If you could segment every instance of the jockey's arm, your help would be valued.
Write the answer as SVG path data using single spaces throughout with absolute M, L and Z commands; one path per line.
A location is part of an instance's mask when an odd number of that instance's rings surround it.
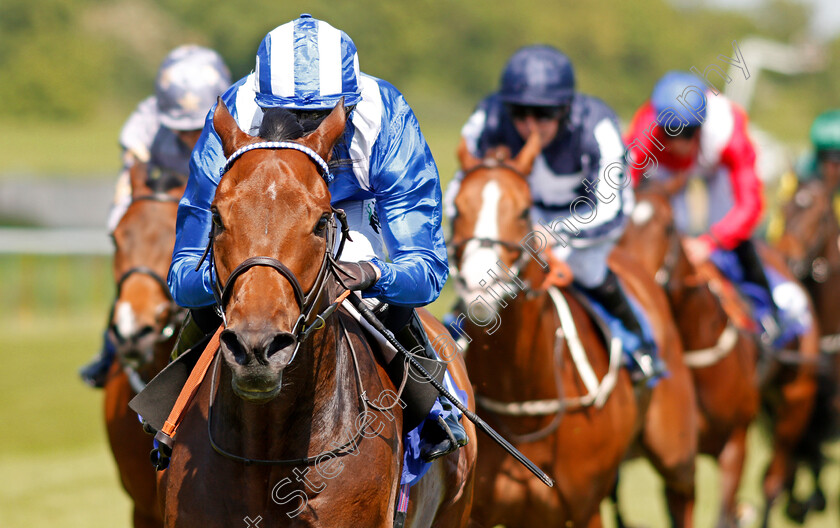
M 374 257 L 373 262 L 381 271 L 381 277 L 373 287 L 365 291 L 365 297 L 376 297 L 393 304 L 412 306 L 426 305 L 438 297 L 448 275 L 448 264 L 442 226 L 442 205 L 440 183 L 436 165 L 414 114 L 403 98 L 394 88 L 381 90 L 387 113 L 379 141 L 385 141 L 375 149 L 370 166 L 370 187 L 376 199 L 377 212 L 381 222 L 382 232 L 391 263 Z
M 176 303 L 181 306 L 191 308 L 205 307 L 215 303 L 212 286 L 209 257 L 202 262 L 197 273 L 195 269 L 207 246 L 212 222 L 210 207 L 220 178 L 218 172 L 225 162 L 225 158 L 219 137 L 213 127 L 212 117 L 216 104 L 210 111 L 201 135 L 192 153 L 190 164 L 190 173 L 185 192 L 179 204 L 176 225 L 176 239 L 168 279 L 169 288 Z
M 638 187 L 645 177 L 645 172 L 649 169 L 654 169 L 658 163 L 656 156 L 657 150 L 654 146 L 652 140 L 652 132 L 655 125 L 655 117 L 652 106 L 648 102 L 637 110 L 631 122 L 624 140 L 627 147 L 627 156 L 628 164 L 626 169 L 633 182 L 633 187 Z
M 749 239 L 760 219 L 763 206 L 762 195 L 762 186 L 755 169 L 756 156 L 755 149 L 747 133 L 747 118 L 741 111 L 735 111 L 735 127 L 731 138 L 721 155 L 721 165 L 728 169 L 733 195 L 734 204 L 727 214 L 710 228 L 709 232 L 700 237 L 713 248 L 733 249 L 745 240 Z
M 589 168 L 581 183 L 585 191 L 584 200 L 574 200 L 580 205 L 572 207 L 572 215 L 568 220 L 582 232 L 575 238 L 581 238 L 580 244 L 590 245 L 599 241 L 615 240 L 622 234 L 626 218 L 633 206 L 633 195 L 629 185 L 625 185 L 625 169 L 623 161 L 624 149 L 616 118 L 612 111 L 603 103 L 593 99 L 592 107 L 583 127 L 580 155 L 590 160 Z M 571 245 L 576 245 L 574 238 Z

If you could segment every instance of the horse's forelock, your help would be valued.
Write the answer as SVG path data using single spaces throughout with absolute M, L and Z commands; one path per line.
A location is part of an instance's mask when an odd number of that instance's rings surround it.
M 269 141 L 281 141 L 298 139 L 302 137 L 305 132 L 303 127 L 298 121 L 296 116 L 291 112 L 282 108 L 269 108 L 264 113 L 258 132 L 259 137 Z

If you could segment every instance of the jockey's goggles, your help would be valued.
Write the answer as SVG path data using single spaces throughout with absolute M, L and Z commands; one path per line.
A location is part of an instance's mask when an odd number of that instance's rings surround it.
M 697 134 L 701 127 L 699 125 L 695 126 L 686 126 L 676 134 L 670 135 L 673 138 L 685 139 L 686 140 L 691 139 Z
M 825 149 L 817 151 L 817 157 L 818 161 L 823 162 L 827 161 L 834 162 L 840 162 L 840 149 Z

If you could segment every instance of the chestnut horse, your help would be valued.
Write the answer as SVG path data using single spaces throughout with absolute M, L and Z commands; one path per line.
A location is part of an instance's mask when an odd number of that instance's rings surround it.
M 759 355 L 756 367 L 760 367 L 758 388 L 762 407 L 768 413 L 773 441 L 771 461 L 764 475 L 763 490 L 766 504 L 761 525 L 767 527 L 770 510 L 786 487 L 792 482 L 795 471 L 793 460 L 793 450 L 804 434 L 813 406 L 816 389 L 814 366 L 818 353 L 818 327 L 815 323 L 806 334 L 791 343 L 792 350 L 769 350 Z M 736 490 L 743 457 L 741 432 L 735 430 L 730 444 L 723 449 L 719 460 L 726 475 L 724 479 L 724 493 L 731 494 Z M 751 327 L 753 323 L 745 321 L 744 312 L 737 309 L 738 301 L 730 302 L 737 296 L 731 285 L 715 268 L 704 265 L 704 276 L 716 275 L 713 287 L 734 323 L 742 327 Z M 656 200 L 653 195 L 646 195 L 651 213 L 635 212 L 635 217 L 665 214 L 665 220 L 659 219 L 660 230 L 669 230 L 671 207 L 665 200 Z M 763 262 L 787 279 L 796 282 L 779 254 L 762 245 L 757 246 Z M 726 398 L 727 394 L 718 387 L 707 389 L 721 379 L 711 376 L 709 381 L 698 381 L 698 390 L 704 391 L 711 390 L 721 398 Z M 750 387 L 738 387 L 732 382 L 733 393 L 728 394 L 728 404 L 733 407 L 736 398 Z M 725 496 L 721 516 L 721 523 L 732 522 L 726 511 L 734 505 Z M 691 308 L 683 315 L 678 315 L 677 320 L 697 318 L 698 312 Z M 670 254 L 664 259 L 673 261 L 679 253 L 673 250 L 666 250 Z M 742 420 L 746 418 L 749 405 L 740 401 L 745 406 L 740 411 Z M 704 394 L 699 397 L 701 405 L 711 397 Z M 660 268 L 651 263 L 648 268 L 655 273 Z M 640 247 L 650 248 L 651 242 L 646 239 Z M 694 276 L 691 282 L 701 286 L 698 276 Z M 732 408 L 724 410 L 725 404 L 721 403 L 721 411 L 732 412 Z M 741 374 L 746 374 L 745 365 L 740 365 Z M 710 324 L 719 317 L 713 316 L 710 321 L 702 324 Z M 710 409 L 700 411 L 704 414 L 714 412 Z M 666 197 L 671 193 L 662 187 Z M 758 338 L 754 335 L 754 342 L 758 346 Z M 667 243 L 673 248 L 675 241 Z M 694 346 L 685 344 L 687 350 Z M 653 256 L 646 250 L 648 258 Z M 724 334 L 717 334 L 720 340 Z M 672 264 L 664 264 L 667 269 Z M 751 378 L 748 383 L 756 383 Z
M 337 230 L 329 190 L 320 170 L 345 130 L 346 112 L 341 101 L 312 134 L 271 146 L 242 131 L 220 100 L 212 119 L 230 163 L 214 198 L 211 262 L 223 290 L 218 294 L 225 323 L 218 334 L 221 346 L 207 349 L 215 358 L 182 418 L 168 469 L 161 474 L 159 485 L 166 527 L 223 526 L 393 526 L 402 466 L 402 412 L 394 385 L 377 359 L 360 324 L 343 307 L 333 312 L 344 290 L 339 284 L 332 256 Z M 472 492 L 472 473 L 476 452 L 475 428 L 466 422 L 471 444 L 437 461 L 412 490 L 406 527 L 461 527 L 468 521 Z M 457 357 L 448 366 L 456 382 L 473 401 L 463 362 Z M 264 147 L 244 152 L 239 149 L 259 143 Z M 437 333 L 446 330 L 437 322 Z
M 105 387 L 105 417 L 109 443 L 119 470 L 121 482 L 134 503 L 133 520 L 135 528 L 163 527 L 162 518 L 157 502 L 155 470 L 149 465 L 149 453 L 152 448 L 152 437 L 143 431 L 136 413 L 128 409 L 128 401 L 167 364 L 184 312 L 173 302 L 165 279 L 171 260 L 174 245 L 177 204 L 184 190 L 183 179 L 168 174 L 148 183 L 146 164 L 137 164 L 131 169 L 132 201 L 113 233 L 115 248 L 113 271 L 116 284 L 116 295 L 109 322 L 109 337 L 116 346 L 116 360 L 109 373 Z
M 470 340 L 465 358 L 481 412 L 527 456 L 556 480 L 556 488 L 548 489 L 495 446 L 483 444 L 478 463 L 473 520 L 476 526 L 504 525 L 509 528 L 539 526 L 600 527 L 599 505 L 614 485 L 619 465 L 637 438 L 665 479 L 672 522 L 678 526 L 692 526 L 696 440 L 693 391 L 689 373 L 680 360 L 680 343 L 664 297 L 650 278 L 633 270 L 637 265 L 626 255 L 616 255 L 611 263 L 650 316 L 659 349 L 672 372 L 669 378 L 661 380 L 653 391 L 640 386 L 637 394 L 627 372 L 620 368 L 621 344 L 615 339 L 607 350 L 594 321 L 583 308 L 580 298 L 568 289 L 543 286 L 547 276 L 540 263 L 518 244 L 531 233 L 530 209 L 532 202 L 527 176 L 541 148 L 536 134 L 513 160 L 503 152 L 483 160 L 473 158 L 462 141 L 457 154 L 465 174 L 455 201 L 457 215 L 453 220 L 452 259 L 459 269 L 457 279 L 470 317 L 463 322 L 463 339 Z
M 820 483 L 820 475 L 825 462 L 822 445 L 837 438 L 840 412 L 840 309 L 840 230 L 832 205 L 832 195 L 822 181 L 812 181 L 803 185 L 783 208 L 784 232 L 774 246 L 784 255 L 789 267 L 807 290 L 814 304 L 821 332 L 820 347 L 822 353 L 818 375 L 818 389 L 814 412 L 806 432 L 796 450 L 796 458 L 811 471 L 815 485 L 812 495 L 804 501 L 796 499 L 793 494 L 794 480 L 789 481 L 789 500 L 786 512 L 793 519 L 803 523 L 809 510 L 823 511 L 826 506 L 826 499 Z
M 738 527 L 736 494 L 740 483 L 746 455 L 747 428 L 759 411 L 760 396 L 756 376 L 757 346 L 752 335 L 735 325 L 725 310 L 717 294 L 713 293 L 704 275 L 688 261 L 675 226 L 669 201 L 663 194 L 639 191 L 633 215 L 620 244 L 627 249 L 646 248 L 637 252 L 638 258 L 645 268 L 662 286 L 667 294 L 684 348 L 684 361 L 690 366 L 696 392 L 699 429 L 699 451 L 717 459 L 721 475 L 721 505 L 717 527 Z

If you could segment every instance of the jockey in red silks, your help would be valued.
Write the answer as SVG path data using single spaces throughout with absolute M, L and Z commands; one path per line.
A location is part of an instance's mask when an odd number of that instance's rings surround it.
M 689 211 L 692 204 L 687 201 L 686 184 L 690 178 L 701 178 L 706 185 L 708 193 L 708 225 L 701 235 L 684 239 L 683 245 L 689 259 L 696 264 L 727 253 L 735 256 L 740 268 L 740 280 L 723 270 L 737 284 L 745 282 L 757 285 L 773 298 L 767 275 L 750 239 L 762 213 L 762 185 L 756 173 L 756 150 L 748 132 L 748 118 L 745 111 L 723 96 L 707 89 L 703 81 L 690 73 L 672 71 L 663 76 L 654 87 L 651 97 L 635 114 L 626 137 L 630 173 L 636 186 L 646 180 L 658 182 L 673 192 L 671 198 L 677 229 L 683 233 L 690 233 Z M 772 340 L 779 330 L 775 303 L 770 302 L 769 312 L 761 321 L 767 339 Z

